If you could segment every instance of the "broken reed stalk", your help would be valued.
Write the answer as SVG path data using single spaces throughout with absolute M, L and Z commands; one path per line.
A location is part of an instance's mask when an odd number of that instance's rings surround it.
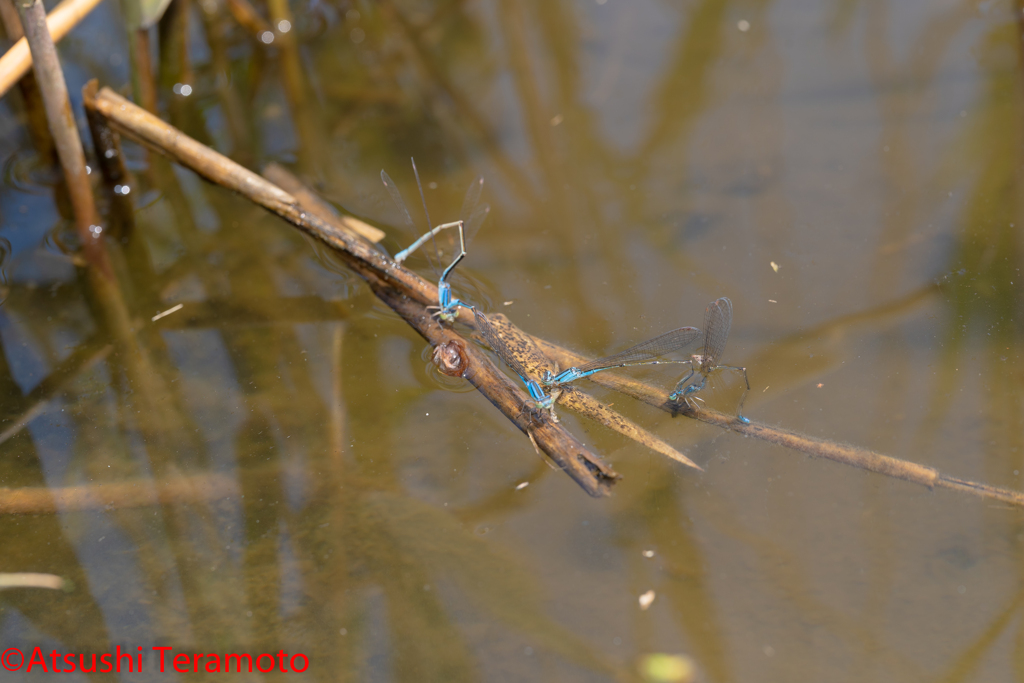
M 105 118 L 114 130 L 170 158 L 214 183 L 235 191 L 333 248 L 351 269 L 366 280 L 374 293 L 394 310 L 435 347 L 462 338 L 438 324 L 426 311 L 426 304 L 437 300 L 436 288 L 396 263 L 363 238 L 335 229 L 312 212 L 305 210 L 293 196 L 261 177 L 193 139 L 107 88 L 98 91 L 93 80 L 82 90 L 85 106 Z M 464 376 L 521 430 L 531 436 L 539 448 L 592 496 L 607 495 L 619 475 L 601 461 L 562 426 L 551 421 L 547 415 L 523 410 L 528 398 L 483 352 L 468 344 L 464 344 L 467 366 Z
M 95 204 L 86 167 L 84 152 L 71 108 L 67 87 L 53 41 L 48 30 L 45 12 L 41 0 L 17 0 L 23 28 L 33 59 L 33 69 L 41 93 L 50 130 L 64 173 L 74 214 L 75 225 L 86 259 L 90 264 L 99 265 L 104 274 L 113 275 L 99 239 L 99 232 L 92 227 L 97 223 Z
M 47 120 L 64 173 L 74 215 L 75 228 L 87 266 L 85 273 L 86 282 L 103 322 L 112 335 L 126 348 L 134 346 L 134 335 L 129 313 L 102 237 L 90 181 L 86 169 L 84 152 L 72 111 L 64 77 L 54 44 L 47 27 L 47 21 L 41 0 L 19 0 L 18 7 L 22 21 L 22 27 L 32 52 L 34 74 L 41 93 Z
M 567 385 L 560 388 L 557 403 L 594 420 L 661 454 L 686 466 L 702 471 L 704 470 L 678 450 L 612 409 L 609 405 L 602 403 L 573 385 Z
M 300 210 L 289 195 L 162 122 L 106 88 L 96 94 L 94 84 L 92 94 L 86 94 L 86 104 L 102 113 L 117 130 L 168 156 L 210 180 L 246 196 L 338 250 L 341 257 L 374 288 L 375 292 L 435 346 L 459 337 L 438 325 L 426 315 L 423 307 L 437 303 L 436 287 L 401 267 L 363 241 L 328 229 L 323 223 Z M 661 409 L 808 454 L 929 487 L 948 488 L 1024 508 L 1024 494 L 942 474 L 934 469 L 857 447 L 842 445 L 754 422 L 745 424 L 730 416 L 708 410 L 691 410 L 669 401 L 666 391 L 610 373 L 592 375 L 591 380 Z M 545 423 L 543 433 L 523 419 L 524 393 L 470 344 L 465 347 L 473 357 L 467 377 L 523 431 L 534 435 L 543 450 L 552 447 L 548 430 L 558 426 Z M 590 475 L 567 467 L 568 472 L 592 495 L 602 495 L 619 475 L 608 469 L 595 469 Z M 533 338 L 542 352 L 565 368 L 585 362 L 586 358 L 539 338 Z M 578 456 L 556 462 L 586 463 L 584 467 L 603 468 L 599 461 L 589 459 L 581 452 Z M 477 377 L 475 368 L 486 369 L 486 377 Z M 460 316 L 460 321 L 472 325 L 471 316 Z
M 49 34 L 54 42 L 58 42 L 75 26 L 98 5 L 101 0 L 65 0 L 45 19 Z M 34 63 L 26 38 L 20 38 L 0 59 L 0 97 L 4 94 L 28 72 Z M 19 0 L 15 0 L 16 4 L 20 4 Z
M 134 179 L 126 166 L 118 135 L 107 126 L 105 119 L 86 108 L 86 116 L 94 146 L 97 162 L 103 178 L 107 184 L 111 201 L 108 216 L 112 237 L 123 240 L 133 232 L 134 224 L 134 201 L 129 196 L 131 188 L 135 186 Z
M 40 162 L 47 164 L 56 163 L 56 153 L 46 119 L 45 111 L 39 89 L 32 74 L 29 70 L 17 83 L 23 101 L 29 133 L 32 139 L 33 147 L 38 151 Z M 24 36 L 19 15 L 12 0 L 0 0 L 0 14 L 7 37 L 13 41 L 22 40 Z

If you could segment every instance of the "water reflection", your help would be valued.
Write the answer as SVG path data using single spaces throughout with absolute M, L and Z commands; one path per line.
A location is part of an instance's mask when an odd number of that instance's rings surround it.
M 110 254 L 120 291 L 104 299 L 58 242 L 68 215 L 64 194 L 23 161 L 47 156 L 46 142 L 11 129 L 1 138 L 4 300 L 0 313 L 3 486 L 26 489 L 6 510 L 0 571 L 49 571 L 76 583 L 70 594 L 23 590 L 0 593 L 0 629 L 8 646 L 108 652 L 118 644 L 225 652 L 302 651 L 310 656 L 309 678 L 328 680 L 633 680 L 635 660 L 649 652 L 686 652 L 696 659 L 703 680 L 969 680 L 974 670 L 1007 679 L 1017 658 L 1020 546 L 1015 513 L 774 451 L 608 395 L 622 411 L 707 468 L 699 478 L 610 434 L 566 420 L 626 476 L 612 500 L 592 501 L 534 456 L 528 442 L 476 394 L 445 390 L 424 369 L 424 344 L 352 276 L 324 263 L 302 238 L 252 206 L 129 144 L 133 214 L 111 214 Z M 452 282 L 457 296 L 504 313 L 528 330 L 596 357 L 680 325 L 699 325 L 705 301 L 726 294 L 737 303 L 728 359 L 750 370 L 749 416 L 863 445 L 997 485 L 1021 489 L 1020 264 L 1021 32 L 1011 14 L 971 7 L 835 2 L 813 13 L 770 3 L 495 2 L 334 3 L 258 8 L 267 23 L 294 27 L 267 46 L 216 3 L 179 4 L 159 32 L 158 105 L 164 118 L 250 167 L 286 162 L 339 207 L 388 228 L 387 249 L 408 243 L 388 222 L 378 172 L 419 159 L 437 217 L 456 216 L 467 181 L 486 175 L 492 215 Z M 85 34 L 64 51 L 73 88 L 104 50 Z M 128 80 L 97 65 L 101 79 L 119 88 Z M 16 95 L 7 96 L 6 113 L 25 118 Z M 641 612 L 636 597 L 653 588 L 656 602 Z

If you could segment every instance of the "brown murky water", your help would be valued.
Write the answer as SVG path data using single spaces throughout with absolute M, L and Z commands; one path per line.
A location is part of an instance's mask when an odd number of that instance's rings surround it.
M 690 471 L 563 410 L 562 421 L 625 476 L 610 499 L 594 500 L 539 459 L 529 442 L 479 394 L 428 369 L 426 344 L 352 276 L 277 218 L 130 144 L 134 231 L 111 247 L 134 330 L 111 331 L 69 255 L 75 240 L 59 179 L 28 127 L 18 91 L 3 98 L 0 245 L 3 251 L 0 485 L 30 488 L 19 509 L 0 523 L 0 571 L 54 572 L 75 582 L 71 593 L 21 589 L 0 593 L 2 647 L 80 654 L 169 647 L 180 653 L 304 653 L 309 667 L 296 681 L 634 681 L 643 655 L 661 652 L 691 656 L 700 681 L 1024 681 L 1022 512 L 817 460 L 661 412 L 580 382 L 702 465 L 705 473 Z M 491 213 L 454 278 L 456 295 L 507 315 L 532 333 L 592 355 L 608 353 L 675 326 L 700 325 L 706 302 L 728 295 L 736 310 L 725 362 L 747 366 L 753 388 L 744 411 L 751 419 L 862 446 L 998 486 L 1023 489 L 1020 227 L 1024 222 L 1024 76 L 1019 8 L 1007 2 L 672 2 L 611 0 L 382 3 L 299 0 L 288 32 L 262 48 L 216 2 L 191 4 L 186 56 L 165 55 L 159 70 L 161 116 L 251 168 L 283 162 L 345 210 L 385 229 L 392 254 L 415 237 L 399 228 L 378 176 L 385 167 L 410 200 L 416 195 L 408 158 L 416 156 L 432 218 L 453 219 L 468 181 L 482 173 Z M 67 39 L 61 50 L 73 92 L 88 78 L 130 92 L 129 51 L 116 5 L 108 3 Z M 738 398 L 735 377 L 704 396 L 727 412 Z M 669 387 L 680 375 L 664 367 L 637 374 Z M 137 680 L 167 680 L 150 653 Z M 37 681 L 39 669 L 0 678 Z

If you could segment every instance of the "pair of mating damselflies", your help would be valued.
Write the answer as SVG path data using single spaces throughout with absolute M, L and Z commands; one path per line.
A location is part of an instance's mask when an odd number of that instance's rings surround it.
M 705 388 L 711 374 L 719 370 L 729 369 L 742 372 L 746 387 L 739 403 L 737 418 L 746 424 L 750 421 L 742 415 L 743 403 L 750 388 L 745 367 L 719 365 L 731 325 L 732 304 L 728 298 L 721 297 L 706 308 L 704 332 L 695 327 L 684 327 L 665 333 L 615 354 L 591 361 L 578 367 L 572 367 L 558 374 L 546 370 L 538 376 L 533 376 L 496 331 L 487 316 L 473 308 L 477 324 L 489 346 L 523 381 L 536 407 L 543 409 L 551 409 L 561 386 L 606 370 L 630 366 L 669 363 L 688 364 L 691 371 L 678 382 L 669 397 L 673 401 L 681 400 L 689 407 L 695 407 L 695 402 L 701 400 L 695 394 Z M 703 338 L 700 354 L 695 353 L 685 360 L 662 360 L 663 356 L 676 352 L 688 351 L 697 347 Z M 699 381 L 692 378 L 699 373 Z
M 453 297 L 449 277 L 455 268 L 467 254 L 466 247 L 481 225 L 489 212 L 489 205 L 478 206 L 483 187 L 484 179 L 479 177 L 469 185 L 460 214 L 460 220 L 435 227 L 431 226 L 422 186 L 414 160 L 412 166 L 421 198 L 427 222 L 428 231 L 406 249 L 395 255 L 395 261 L 401 264 L 412 253 L 422 246 L 429 240 L 432 248 L 425 251 L 433 269 L 438 276 L 438 288 L 439 304 L 433 314 L 442 321 L 451 323 L 457 318 L 459 308 L 472 309 L 469 305 Z M 441 255 L 437 245 L 437 237 L 442 231 L 455 228 L 458 232 L 458 253 L 452 262 L 438 274 L 438 270 L 441 266 Z M 406 227 L 415 230 L 415 225 L 397 187 L 386 172 L 381 170 L 381 179 L 399 210 L 400 216 Z
M 490 211 L 488 205 L 478 206 L 484 181 L 482 177 L 475 180 L 467 191 L 458 221 L 432 227 L 417 169 L 413 160 L 412 165 L 427 221 L 427 231 L 407 248 L 396 255 L 395 260 L 400 263 L 429 240 L 435 257 L 427 256 L 436 273 L 442 262 L 435 238 L 444 230 L 457 229 L 459 254 L 438 275 L 438 303 L 434 315 L 442 321 L 452 323 L 458 315 L 458 308 L 472 309 L 480 331 L 490 347 L 519 377 L 526 387 L 534 404 L 541 409 L 551 410 L 561 386 L 606 370 L 631 366 L 670 363 L 689 364 L 690 372 L 678 382 L 669 398 L 674 401 L 681 399 L 690 408 L 699 398 L 693 395 L 705 388 L 710 375 L 720 369 L 738 370 L 743 373 L 746 388 L 741 398 L 737 418 L 744 422 L 749 422 L 742 414 L 742 406 L 750 387 L 745 368 L 719 364 L 731 328 L 732 304 L 728 298 L 722 297 L 707 306 L 703 331 L 694 327 L 681 327 L 638 344 L 623 351 L 556 373 L 546 369 L 536 375 L 528 370 L 484 314 L 471 305 L 453 297 L 449 278 L 453 270 L 467 255 L 466 247 Z M 406 226 L 415 229 L 414 223 L 397 187 L 383 169 L 381 177 Z M 688 360 L 662 360 L 663 356 L 696 348 L 704 336 L 700 354 L 692 353 Z M 693 379 L 699 373 L 699 381 Z

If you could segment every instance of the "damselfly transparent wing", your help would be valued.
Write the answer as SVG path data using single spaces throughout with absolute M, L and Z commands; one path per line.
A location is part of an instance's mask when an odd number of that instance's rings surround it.
M 620 367 L 650 361 L 670 353 L 684 351 L 694 347 L 700 342 L 701 330 L 693 327 L 681 327 L 640 343 L 616 354 L 591 361 L 577 368 L 582 374 L 601 369 Z
M 439 251 L 439 261 L 444 264 L 450 263 L 461 251 L 463 246 L 468 249 L 472 239 L 479 230 L 490 211 L 490 207 L 486 204 L 479 204 L 484 184 L 484 177 L 478 177 L 469 185 L 457 218 L 463 222 L 463 235 L 461 243 L 457 228 L 449 228 L 436 238 Z
M 412 239 L 417 233 L 416 226 L 397 186 L 388 174 L 382 169 L 381 178 L 398 211 L 401 227 L 408 233 L 406 239 Z M 435 275 L 440 276 L 439 258 L 431 258 L 432 250 L 436 256 L 437 251 L 433 244 L 431 235 L 431 247 L 424 250 Z M 409 252 L 400 252 L 407 256 Z M 427 218 L 429 230 L 429 214 Z M 406 256 L 398 256 L 400 260 Z M 413 161 L 413 167 L 415 172 L 415 165 Z M 419 183 L 417 172 L 417 183 Z M 422 187 L 420 191 L 422 197 Z
M 434 227 L 430 217 L 421 181 L 414 159 L 412 165 L 427 222 L 428 230 L 417 238 L 395 256 L 397 261 L 402 262 L 413 253 L 421 249 L 436 274 L 449 270 L 464 256 L 463 249 L 479 228 L 489 211 L 488 205 L 479 206 L 479 200 L 484 182 L 482 177 L 478 178 L 472 183 L 467 191 L 459 218 L 462 222 L 461 234 L 458 221 L 447 222 Z M 393 181 L 382 170 L 382 179 L 408 225 L 412 225 L 410 214 Z
M 403 229 L 407 229 L 411 234 L 416 231 L 415 225 L 413 221 L 406 205 L 397 186 L 386 172 L 382 169 L 381 174 L 382 182 L 390 195 L 399 213 L 400 221 Z
M 485 179 L 481 176 L 472 182 L 467 190 L 459 216 L 464 223 L 464 233 L 467 246 L 478 231 L 488 214 L 490 209 L 488 205 L 479 203 Z
M 722 297 L 708 305 L 705 315 L 705 338 L 700 370 L 703 375 L 707 375 L 720 363 L 731 327 L 732 315 L 732 303 L 727 297 Z
M 430 237 L 429 242 L 429 246 L 424 246 L 424 252 L 435 274 L 439 275 L 444 267 L 444 261 L 447 257 L 443 256 L 433 233 L 434 226 L 432 225 L 422 183 L 413 157 L 411 163 L 427 224 L 427 233 Z

